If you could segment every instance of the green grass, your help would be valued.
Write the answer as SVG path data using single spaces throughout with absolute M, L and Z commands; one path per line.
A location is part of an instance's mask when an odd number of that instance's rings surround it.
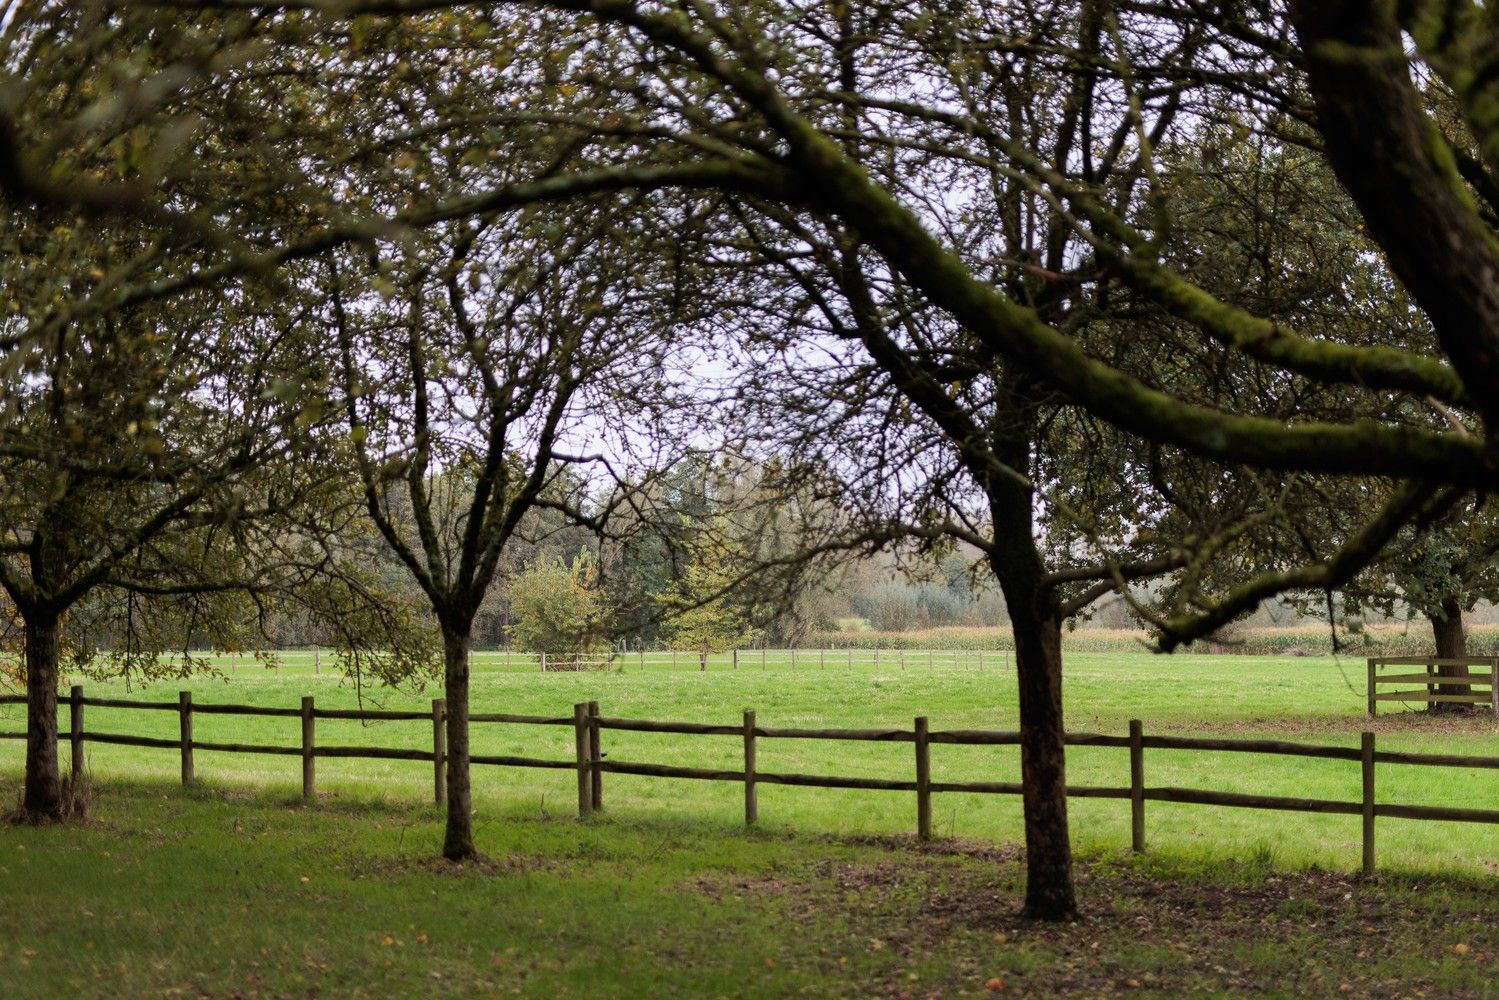
M 1004 669 L 894 667 L 763 669 L 742 661 L 740 670 L 553 673 L 505 671 L 492 655 L 480 659 L 473 687 L 474 709 L 566 716 L 576 701 L 598 699 L 606 715 L 734 724 L 751 707 L 763 726 L 909 726 L 916 715 L 928 715 L 933 728 L 1015 728 L 1014 678 Z M 1365 720 L 1361 662 L 1334 659 L 1072 653 L 1068 659 L 1066 687 L 1069 729 L 1124 734 L 1130 717 L 1144 720 L 1146 732 L 1269 736 L 1355 747 Z M 1358 819 L 1150 802 L 1146 820 L 1151 847 L 1212 857 L 1238 857 L 1259 843 L 1275 843 L 1279 864 L 1347 869 L 1359 862 Z M 1148 751 L 1147 783 L 1355 801 L 1360 794 L 1358 766 L 1349 762 L 1219 753 Z M 915 821 L 911 794 L 761 786 L 760 818 L 771 831 L 856 835 L 909 833 Z M 191 687 L 198 702 L 231 701 L 293 707 L 308 693 L 323 707 L 354 707 L 359 701 L 353 686 L 327 669 L 315 677 L 304 654 L 275 671 L 241 666 L 233 677 L 134 686 L 129 695 L 171 701 L 179 687 Z M 1399 868 L 1492 871 L 1499 856 L 1499 829 L 1483 826 L 1383 819 L 1380 824 L 1379 863 Z M 606 803 L 614 813 L 646 819 L 692 818 L 734 829 L 742 800 L 737 784 L 606 775 Z M 760 769 L 907 779 L 913 774 L 910 745 L 762 739 Z M 575 785 L 569 772 L 480 767 L 474 773 L 481 842 L 490 816 L 503 810 L 562 816 L 574 807 Z M 382 798 L 395 803 L 420 803 L 431 796 L 431 767 L 420 763 L 320 758 L 318 785 L 325 798 Z M 1492 805 L 1499 796 L 1499 773 L 1382 764 L 1377 794 L 1381 801 L 1441 805 Z M 1410 713 L 1381 716 L 1376 726 L 1380 748 L 1499 755 L 1499 728 L 1487 714 L 1451 722 Z M 614 760 L 735 768 L 742 752 L 737 738 L 605 732 L 604 748 Z M 1008 797 L 944 794 L 933 800 L 938 833 L 1013 843 L 1020 834 L 1020 802 Z M 210 785 L 292 792 L 301 778 L 296 759 L 197 752 L 197 774 Z M 571 728 L 485 724 L 474 728 L 474 752 L 571 759 Z M 1016 749 L 937 746 L 932 750 L 935 780 L 1018 780 Z M 178 771 L 175 751 L 90 745 L 89 771 L 100 784 L 126 777 L 171 780 Z M 1128 846 L 1127 805 L 1115 800 L 1073 800 L 1074 841 L 1085 850 L 1117 850 Z M 320 744 L 430 747 L 429 724 L 319 720 Z M 197 715 L 194 734 L 199 740 L 297 744 L 298 720 Z M 1078 747 L 1069 753 L 1069 778 L 1074 784 L 1126 785 L 1128 760 L 1123 750 Z M 176 713 L 89 708 L 88 729 L 176 737 Z M 366 691 L 365 704 L 423 708 L 439 691 Z M 21 763 L 20 743 L 0 744 L 0 765 L 13 775 Z M 0 729 L 22 729 L 22 710 L 7 707 Z M 90 694 L 127 694 L 121 684 L 88 684 Z
M 1023 872 L 1017 853 L 963 840 L 922 847 L 906 839 L 839 838 L 729 829 L 711 817 L 613 814 L 586 822 L 495 806 L 482 836 L 487 859 L 457 868 L 431 860 L 441 821 L 435 809 L 349 794 L 308 808 L 282 794 L 115 781 L 97 790 L 88 822 L 57 827 L 0 826 L 0 964 L 6 997 L 767 997 L 967 997 L 992 995 L 991 982 L 1018 996 L 1493 996 L 1489 965 L 1499 953 L 1499 901 L 1486 880 L 1387 874 L 1372 882 L 1324 872 L 1277 873 L 1260 855 L 1242 863 L 1161 853 L 1136 860 L 1111 852 L 1084 854 L 1077 870 L 1090 915 L 1078 925 L 1026 925 L 1015 919 Z
M 1491 890 L 1499 837 L 1490 827 L 1381 820 L 1377 882 L 1344 875 L 1359 861 L 1358 819 L 1149 803 L 1149 854 L 1130 857 L 1125 803 L 1074 799 L 1071 810 L 1086 923 L 1063 930 L 1015 924 L 1021 882 L 1019 801 L 1007 797 L 938 795 L 935 849 L 910 844 L 915 808 L 910 794 L 761 786 L 759 830 L 744 831 L 738 785 L 606 775 L 606 814 L 579 824 L 570 772 L 476 768 L 477 841 L 489 862 L 458 874 L 431 862 L 440 833 L 429 764 L 320 758 L 318 803 L 301 806 L 297 759 L 197 752 L 198 787 L 181 790 L 175 751 L 90 745 L 93 819 L 80 827 L 0 829 L 0 952 L 6 996 L 277 996 L 512 995 L 669 996 L 980 995 L 996 975 L 1025 995 L 1408 995 L 1492 996 L 1484 963 L 1499 950 L 1499 905 Z M 926 714 L 935 728 L 1015 727 L 1015 681 L 1004 669 L 782 666 L 544 674 L 483 656 L 474 679 L 474 709 L 565 716 L 575 702 L 596 698 L 609 715 L 733 723 L 750 707 L 764 726 L 904 726 Z M 1069 653 L 1066 686 L 1070 729 L 1120 733 L 1135 716 L 1152 732 L 1271 736 L 1353 746 L 1364 727 L 1361 661 L 1294 658 Z M 1148 751 L 1148 783 L 1331 798 L 1358 797 L 1357 764 L 1296 758 Z M 89 693 L 166 700 L 190 686 L 197 701 L 293 706 L 307 693 L 327 708 L 358 705 L 355 687 L 298 655 L 274 671 L 242 664 L 233 676 L 139 686 L 87 683 Z M 910 745 L 761 740 L 761 769 L 894 777 L 912 774 Z M 1379 796 L 1386 801 L 1492 806 L 1499 780 L 1492 772 L 1381 766 Z M 1487 715 L 1450 722 L 1407 713 L 1377 720 L 1382 748 L 1499 754 L 1499 729 Z M 616 760 L 737 767 L 737 739 L 605 732 L 605 750 Z M 571 758 L 568 727 L 475 726 L 475 752 Z M 1015 748 L 933 747 L 937 780 L 1018 778 Z M 427 723 L 318 721 L 319 743 L 427 747 Z M 298 720 L 197 715 L 197 739 L 296 745 Z M 176 713 L 88 708 L 88 729 L 175 737 Z M 1068 775 L 1077 784 L 1125 784 L 1124 750 L 1074 749 Z M 365 691 L 366 705 L 424 707 L 438 691 Z M 18 795 L 21 745 L 0 743 L 0 781 Z M 5 707 L 0 731 L 22 728 L 21 708 Z

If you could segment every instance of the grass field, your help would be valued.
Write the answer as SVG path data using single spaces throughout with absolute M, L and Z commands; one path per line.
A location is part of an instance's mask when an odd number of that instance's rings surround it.
M 935 728 L 1015 728 L 1014 677 L 998 668 L 856 665 L 854 670 L 741 665 L 741 670 L 551 673 L 508 671 L 494 654 L 479 659 L 473 687 L 473 709 L 565 716 L 576 701 L 598 699 L 606 715 L 733 724 L 751 707 L 763 726 L 909 726 L 914 715 L 928 715 Z M 1362 662 L 1330 659 L 1071 653 L 1065 682 L 1070 730 L 1124 734 L 1129 718 L 1143 719 L 1146 732 L 1284 737 L 1353 746 L 1365 727 Z M 1261 846 L 1285 864 L 1350 868 L 1359 859 L 1357 817 L 1317 816 L 1150 802 L 1146 821 L 1152 847 L 1231 857 Z M 1146 755 L 1146 783 L 1356 801 L 1360 777 L 1355 763 L 1268 756 L 1151 750 Z M 914 797 L 906 793 L 761 786 L 760 821 L 772 830 L 836 834 L 893 834 L 914 829 Z M 360 703 L 353 686 L 327 668 L 315 677 L 305 654 L 286 658 L 278 670 L 241 666 L 233 676 L 133 687 L 131 696 L 172 701 L 178 688 L 192 687 L 196 702 L 234 701 L 293 708 L 308 693 L 323 707 L 353 707 Z M 1380 865 L 1490 871 L 1499 859 L 1499 830 L 1489 827 L 1382 819 Z M 613 812 L 644 818 L 686 816 L 734 827 L 742 809 L 738 785 L 608 774 L 605 799 Z M 910 745 L 761 740 L 760 769 L 894 778 L 913 774 Z M 1375 726 L 1382 749 L 1499 755 L 1499 726 L 1485 713 L 1455 722 L 1407 713 L 1380 717 Z M 475 779 L 482 841 L 485 815 L 500 809 L 564 815 L 574 806 L 574 778 L 567 772 L 479 767 Z M 422 763 L 320 759 L 319 788 L 324 795 L 418 803 L 430 796 L 431 767 Z M 1381 765 L 1379 800 L 1440 806 L 1499 803 L 1499 773 Z M 735 738 L 606 732 L 604 749 L 616 760 L 733 768 L 741 758 Z M 934 799 L 938 833 L 1013 842 L 1019 835 L 1018 799 L 945 794 Z M 196 773 L 209 784 L 292 791 L 301 777 L 296 759 L 198 752 Z M 572 759 L 572 733 L 567 727 L 476 725 L 474 752 Z M 1019 780 L 1015 748 L 933 747 L 933 780 Z M 172 779 L 179 767 L 172 750 L 91 745 L 89 770 L 100 783 L 119 777 Z M 430 725 L 319 720 L 319 744 L 430 747 Z M 1126 803 L 1080 799 L 1072 805 L 1075 840 L 1084 849 L 1116 849 L 1129 845 Z M 198 715 L 194 723 L 197 740 L 298 744 L 298 720 Z M 1074 784 L 1126 785 L 1128 760 L 1123 750 L 1076 748 L 1069 752 L 1069 778 Z M 175 713 L 89 708 L 88 729 L 176 738 Z M 364 704 L 395 708 L 426 707 L 438 689 L 366 692 Z M 21 746 L 0 745 L 9 772 L 19 767 Z M 91 695 L 125 695 L 121 684 L 88 684 Z M 9 708 L 0 729 L 22 729 L 19 706 Z
M 1381 819 L 1377 883 L 1350 878 L 1359 858 L 1358 819 L 1149 803 L 1149 855 L 1131 860 L 1126 803 L 1076 799 L 1071 808 L 1087 922 L 1067 931 L 1017 927 L 1019 800 L 989 796 L 937 795 L 936 831 L 961 849 L 911 847 L 915 798 L 907 793 L 761 787 L 759 830 L 742 830 L 738 785 L 606 775 L 606 816 L 578 824 L 570 772 L 476 768 L 477 841 L 490 862 L 459 875 L 429 864 L 441 827 L 430 801 L 430 764 L 319 759 L 319 803 L 300 807 L 297 760 L 197 752 L 198 789 L 180 791 L 175 751 L 93 745 L 89 749 L 96 819 L 79 829 L 0 829 L 0 960 L 14 971 L 4 995 L 561 995 L 979 995 L 996 975 L 1021 995 L 1184 994 L 1323 995 L 1491 995 L 1484 962 L 1499 949 L 1499 902 L 1493 901 L 1499 832 L 1480 826 Z M 995 667 L 768 668 L 539 674 L 481 660 L 474 682 L 474 709 L 564 716 L 576 701 L 599 699 L 606 715 L 733 723 L 750 707 L 764 726 L 903 726 L 926 714 L 935 728 L 1014 728 L 1014 678 Z M 1070 653 L 1066 680 L 1070 729 L 1117 733 L 1139 717 L 1148 732 L 1270 736 L 1351 746 L 1365 727 L 1361 660 Z M 1357 800 L 1356 763 L 1149 750 L 1147 783 Z M 353 686 L 299 656 L 275 671 L 241 665 L 234 676 L 134 687 L 131 696 L 166 700 L 190 686 L 196 700 L 294 706 L 308 693 L 326 708 L 357 705 Z M 910 745 L 761 740 L 761 769 L 908 778 Z M 1407 713 L 1377 720 L 1381 748 L 1499 755 L 1499 728 L 1487 714 L 1450 722 Z M 1499 774 L 1380 765 L 1381 801 L 1495 807 Z M 616 760 L 736 767 L 736 739 L 606 732 L 604 749 Z M 475 728 L 475 752 L 571 758 L 567 728 L 483 725 Z M 1015 780 L 1014 748 L 933 747 L 934 780 Z M 318 721 L 319 743 L 427 747 L 427 724 Z M 298 720 L 197 716 L 197 739 L 297 744 Z M 175 714 L 88 708 L 88 729 L 176 737 Z M 1078 784 L 1127 784 L 1124 750 L 1073 749 L 1068 778 Z M 365 692 L 383 707 L 423 707 L 437 691 Z M 0 775 L 16 795 L 22 746 L 0 743 Z M 123 685 L 87 684 L 90 695 L 126 694 Z M 0 730 L 21 728 L 21 709 L 9 707 Z

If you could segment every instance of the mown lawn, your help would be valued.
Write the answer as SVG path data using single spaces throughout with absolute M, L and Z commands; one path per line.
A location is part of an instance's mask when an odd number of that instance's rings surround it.
M 731 723 L 752 707 L 761 726 L 909 727 L 916 715 L 928 715 L 933 729 L 1016 727 L 1014 678 L 1002 669 L 825 669 L 728 669 L 577 674 L 503 671 L 482 660 L 473 690 L 474 709 L 569 717 L 576 701 L 598 699 L 605 715 Z M 1143 719 L 1146 733 L 1257 735 L 1356 747 L 1365 719 L 1362 660 L 1071 653 L 1065 692 L 1071 730 L 1124 734 L 1130 717 Z M 1149 803 L 1146 826 L 1152 847 L 1234 858 L 1256 848 L 1270 850 L 1280 864 L 1349 868 L 1359 863 L 1358 818 Z M 1219 753 L 1148 751 L 1146 783 L 1357 801 L 1360 785 L 1357 763 Z M 774 831 L 859 835 L 905 834 L 915 828 L 914 796 L 903 793 L 761 786 L 760 821 Z M 277 671 L 241 666 L 234 675 L 148 685 L 86 684 L 89 693 L 174 701 L 179 688 L 192 688 L 196 700 L 295 707 L 306 693 L 324 707 L 353 707 L 361 701 L 352 684 L 325 668 L 320 676 L 293 660 Z M 1379 863 L 1402 868 L 1494 872 L 1499 861 L 1499 827 L 1381 819 Z M 735 784 L 607 775 L 606 801 L 615 814 L 641 817 L 692 817 L 731 829 L 739 824 L 742 796 Z M 915 773 L 910 744 L 760 740 L 759 769 L 909 779 Z M 1377 797 L 1390 802 L 1499 808 L 1499 772 L 1380 765 Z M 496 809 L 560 816 L 575 807 L 575 783 L 568 771 L 477 768 L 476 795 L 481 827 Z M 1399 712 L 1377 719 L 1380 748 L 1499 755 L 1499 725 L 1485 712 L 1455 722 Z M 322 793 L 420 804 L 431 796 L 431 767 L 422 763 L 319 759 L 318 780 Z M 738 738 L 605 732 L 604 747 L 611 759 L 728 768 L 740 766 Z M 1019 802 L 1007 797 L 943 794 L 934 798 L 934 824 L 939 834 L 1011 842 L 1019 837 Z M 197 774 L 212 785 L 290 791 L 300 786 L 300 764 L 293 758 L 197 752 Z M 571 727 L 476 725 L 475 753 L 572 759 Z M 937 746 L 932 749 L 934 780 L 1019 780 L 1016 749 Z M 89 747 L 89 770 L 101 785 L 120 777 L 174 779 L 179 768 L 175 751 L 100 745 Z M 430 747 L 429 723 L 319 720 L 319 744 Z M 199 715 L 194 723 L 197 740 L 298 745 L 299 720 Z M 1074 800 L 1074 835 L 1079 847 L 1112 851 L 1129 846 L 1127 805 L 1116 800 Z M 1074 784 L 1126 785 L 1127 755 L 1122 749 L 1076 748 L 1069 754 L 1069 778 Z M 89 708 L 86 728 L 176 738 L 176 713 Z M 428 707 L 437 689 L 420 691 L 365 690 L 364 704 L 408 708 Z M 18 771 L 22 746 L 0 743 L 0 774 Z M 0 731 L 24 728 L 21 708 L 0 708 Z
M 476 769 L 477 839 L 488 863 L 457 873 L 429 861 L 440 838 L 429 764 L 320 758 L 318 802 L 301 806 L 297 759 L 197 752 L 198 788 L 180 790 L 175 751 L 91 745 L 87 762 L 96 797 L 91 823 L 74 829 L 0 829 L 0 961 L 18 977 L 0 995 L 370 995 L 588 992 L 592 995 L 964 995 L 999 977 L 1018 995 L 1098 995 L 1106 991 L 1269 994 L 1486 995 L 1488 955 L 1499 953 L 1498 830 L 1485 826 L 1380 820 L 1378 881 L 1352 878 L 1359 859 L 1358 819 L 1149 803 L 1147 856 L 1130 858 L 1126 803 L 1075 799 L 1071 809 L 1086 922 L 1066 930 L 1017 927 L 1019 801 L 989 796 L 938 795 L 936 847 L 911 845 L 915 808 L 911 794 L 761 786 L 759 829 L 743 830 L 739 785 L 606 775 L 606 814 L 584 825 L 574 818 L 575 781 L 568 771 Z M 598 699 L 606 715 L 734 723 L 750 707 L 764 726 L 906 726 L 923 713 L 935 728 L 1014 728 L 1014 681 L 1003 669 L 786 667 L 541 675 L 484 664 L 475 678 L 474 709 L 568 716 L 575 701 Z M 1364 727 L 1361 660 L 1070 653 L 1066 696 L 1071 729 L 1123 734 L 1131 717 L 1153 732 L 1266 736 L 1353 746 Z M 1146 783 L 1357 800 L 1358 764 L 1283 757 L 1148 751 Z M 294 706 L 305 693 L 327 708 L 360 702 L 349 682 L 290 660 L 278 672 L 241 665 L 233 676 L 133 687 L 129 696 L 166 701 L 190 687 L 196 700 Z M 912 773 L 910 745 L 761 740 L 760 769 L 904 778 Z M 1380 765 L 1380 800 L 1495 808 L 1499 774 Z M 1377 720 L 1381 748 L 1499 755 L 1499 728 L 1487 714 L 1449 722 L 1411 713 Z M 614 760 L 738 767 L 738 739 L 606 732 L 604 748 Z M 569 727 L 476 726 L 475 752 L 571 759 Z M 934 779 L 1015 780 L 1014 748 L 933 747 Z M 429 724 L 318 721 L 318 743 L 429 747 Z M 198 715 L 197 739 L 297 745 L 299 721 Z M 88 729 L 176 737 L 176 714 L 88 708 Z M 1077 748 L 1068 759 L 1074 784 L 1126 784 L 1125 751 Z M 0 744 L 0 795 L 18 796 L 21 746 Z M 423 707 L 437 691 L 364 691 L 366 705 Z M 16 707 L 1 709 L 0 730 L 21 728 Z M 125 695 L 124 685 L 87 683 L 89 694 Z
M 1330 996 L 1488 997 L 1499 944 L 1499 899 L 1488 880 L 1386 874 L 1371 882 L 1323 871 L 1278 872 L 1263 851 L 1233 862 L 1165 852 L 1138 861 L 1111 852 L 1086 854 L 1077 869 L 1089 916 L 1065 928 L 1016 921 L 1022 867 L 1015 849 L 959 839 L 922 847 L 909 840 L 740 831 L 690 815 L 577 819 L 497 810 L 483 831 L 485 861 L 457 868 L 431 860 L 440 820 L 434 809 L 348 796 L 306 807 L 279 794 L 211 788 L 187 792 L 165 785 L 117 780 L 98 790 L 88 822 L 63 828 L 0 827 L 0 979 L 5 997 L 244 997 L 585 996 L 591 997 Z

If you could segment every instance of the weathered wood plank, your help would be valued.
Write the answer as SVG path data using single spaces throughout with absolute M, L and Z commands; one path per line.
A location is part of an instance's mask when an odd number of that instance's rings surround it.
M 1463 695 L 1428 693 L 1423 690 L 1407 692 L 1383 692 L 1374 694 L 1375 701 L 1430 702 L 1443 702 L 1490 705 L 1490 693 Z M 1440 678 L 1444 686 L 1462 686 L 1459 678 Z
M 1360 815 L 1363 803 L 1278 796 L 1272 796 L 1172 787 L 1146 787 L 1145 798 L 1158 801 L 1301 812 Z
M 1266 754 L 1358 761 L 1361 753 L 1357 748 L 1298 743 L 1270 740 L 1206 738 L 1167 736 L 1144 736 L 1143 743 L 1144 748 L 1159 749 L 1201 750 Z

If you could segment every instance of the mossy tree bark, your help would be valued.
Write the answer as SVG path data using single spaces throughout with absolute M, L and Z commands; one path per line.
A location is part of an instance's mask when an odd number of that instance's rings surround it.
M 61 626 L 57 615 L 43 611 L 34 611 L 26 617 L 24 630 L 27 701 L 27 740 L 22 815 L 29 821 L 57 820 L 63 817 L 63 796 L 58 762 L 57 695 L 59 676 Z
M 1439 613 L 1431 616 L 1437 659 L 1461 659 L 1467 656 L 1466 637 L 1462 606 L 1455 597 L 1442 600 Z M 1466 678 L 1469 673 L 1467 666 L 1445 664 L 1438 667 L 1437 674 L 1443 678 Z M 1468 696 L 1472 690 L 1468 684 L 1444 683 L 1437 687 L 1438 694 Z M 1459 712 L 1470 708 L 1460 703 L 1435 702 L 1431 710 L 1440 713 Z
M 444 687 L 447 767 L 446 772 L 447 809 L 443 856 L 450 860 L 462 860 L 475 857 L 476 849 L 473 835 L 469 727 L 470 652 L 472 643 L 471 628 L 444 628 Z

